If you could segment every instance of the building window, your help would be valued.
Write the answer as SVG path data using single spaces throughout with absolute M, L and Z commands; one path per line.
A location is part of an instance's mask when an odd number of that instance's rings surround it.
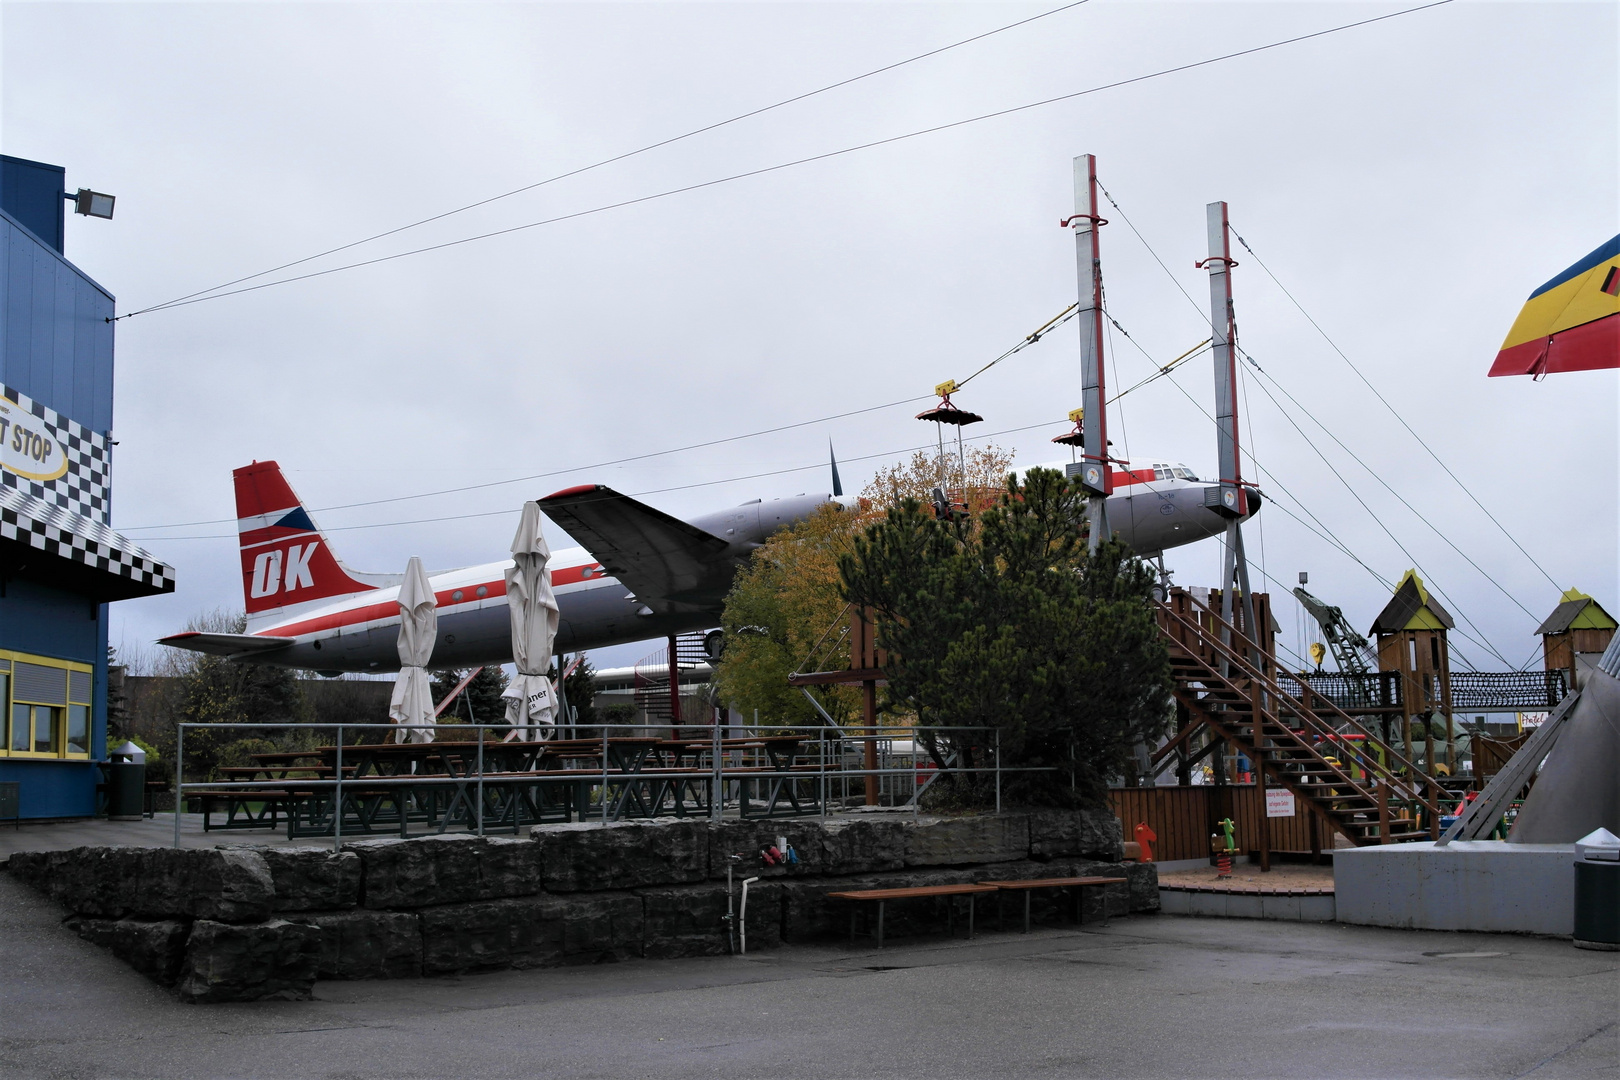
M 89 665 L 25 654 L 0 652 L 0 717 L 5 718 L 5 737 L 0 742 L 0 757 L 88 759 L 90 750 L 93 671 Z

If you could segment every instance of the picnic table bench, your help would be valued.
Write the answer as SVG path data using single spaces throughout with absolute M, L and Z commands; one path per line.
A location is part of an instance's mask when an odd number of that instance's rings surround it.
M 1065 877 L 1059 878 L 1007 880 L 995 880 L 982 882 L 998 891 L 998 927 L 1001 922 L 1001 896 L 1008 892 L 1022 892 L 1024 901 L 1023 908 L 1023 933 L 1029 933 L 1031 916 L 1031 893 L 1037 890 L 1053 888 L 1069 888 L 1073 890 L 1075 902 L 1074 912 L 1076 924 L 1081 922 L 1081 901 L 1084 888 L 1128 883 L 1128 879 L 1123 877 Z M 1104 902 L 1103 923 L 1107 925 L 1107 906 Z
M 949 902 L 960 895 L 968 897 L 968 938 L 974 937 L 974 906 L 977 895 L 997 893 L 999 889 L 989 884 L 955 884 L 947 885 L 841 891 L 827 894 L 828 898 L 851 901 L 855 906 L 851 908 L 850 940 L 852 945 L 857 935 L 857 921 L 860 905 L 874 903 L 878 906 L 875 936 L 877 948 L 882 948 L 883 944 L 886 907 L 887 901 L 942 897 L 947 898 L 948 930 L 954 935 L 954 906 Z

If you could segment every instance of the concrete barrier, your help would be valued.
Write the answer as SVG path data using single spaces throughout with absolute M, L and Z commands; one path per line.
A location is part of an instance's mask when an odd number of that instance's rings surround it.
M 1511 844 L 1499 841 L 1458 841 L 1441 848 L 1430 841 L 1336 850 L 1334 854 L 1338 921 L 1347 923 L 1415 929 L 1530 933 L 1570 937 L 1573 933 L 1574 845 Z

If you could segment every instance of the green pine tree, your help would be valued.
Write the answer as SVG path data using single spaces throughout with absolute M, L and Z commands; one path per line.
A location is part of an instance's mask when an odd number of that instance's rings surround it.
M 923 740 L 943 769 L 954 751 L 959 767 L 976 768 L 998 744 L 1004 765 L 1050 768 L 1055 772 L 1014 774 L 1003 781 L 1003 797 L 1047 805 L 1103 800 L 1110 779 L 1123 773 L 1137 743 L 1158 739 L 1170 718 L 1168 657 L 1156 627 L 1151 603 L 1152 571 L 1115 540 L 1088 555 L 1084 537 L 1086 496 L 1081 488 L 1053 470 L 1031 470 L 1022 484 L 1011 478 L 998 505 L 979 516 L 941 520 L 909 499 L 867 530 L 839 563 L 846 599 L 877 610 L 879 646 L 890 650 L 889 706 L 913 712 L 926 727 L 977 729 L 971 732 L 945 731 Z M 962 802 L 986 801 L 988 779 L 957 775 L 949 786 Z

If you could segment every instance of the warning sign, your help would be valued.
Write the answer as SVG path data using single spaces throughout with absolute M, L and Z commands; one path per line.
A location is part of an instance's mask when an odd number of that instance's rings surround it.
M 1296 813 L 1296 806 L 1294 794 L 1286 790 L 1266 790 L 1266 816 L 1270 818 L 1293 817 Z

